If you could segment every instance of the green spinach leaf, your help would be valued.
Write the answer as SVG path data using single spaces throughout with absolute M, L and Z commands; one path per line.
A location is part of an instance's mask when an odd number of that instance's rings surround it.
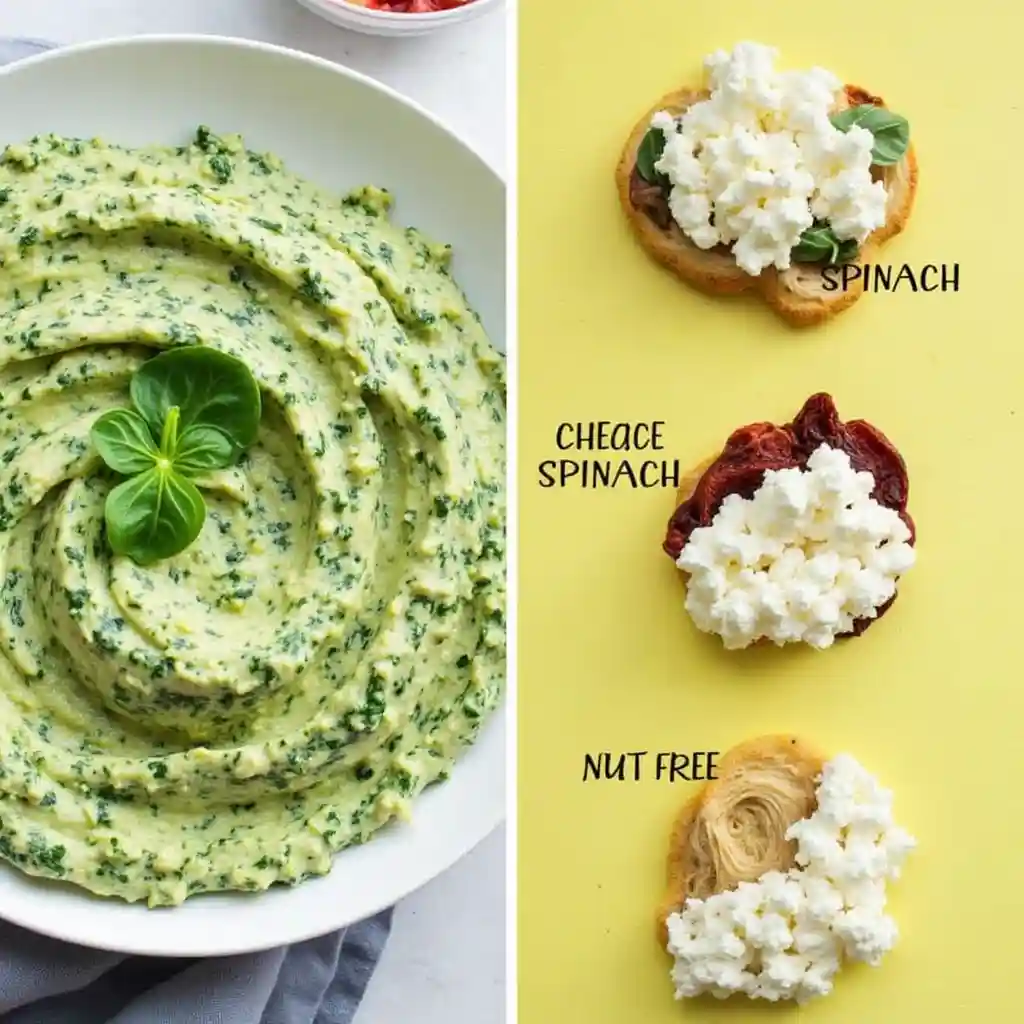
M 859 246 L 855 239 L 846 239 L 839 243 L 838 253 L 834 261 L 839 264 L 852 262 L 856 260 L 859 254 Z
M 870 104 L 863 104 L 835 113 L 831 118 L 832 124 L 841 131 L 845 132 L 855 125 L 865 128 L 871 132 L 874 139 L 872 154 L 872 164 L 880 166 L 888 166 L 897 163 L 904 155 L 909 145 L 910 130 L 908 120 L 884 108 Z
M 833 263 L 838 253 L 838 241 L 828 224 L 816 224 L 804 231 L 798 243 L 792 251 L 792 259 L 798 262 L 824 262 Z
M 636 162 L 637 171 L 643 179 L 651 184 L 658 185 L 667 189 L 669 185 L 669 181 L 666 175 L 656 170 L 656 164 L 664 152 L 666 141 L 663 131 L 659 128 L 650 128 L 638 147 Z
M 806 263 L 823 262 L 829 264 L 849 262 L 857 257 L 859 248 L 855 240 L 839 240 L 826 222 L 819 221 L 804 231 L 798 243 L 792 250 L 792 259 L 797 262 Z

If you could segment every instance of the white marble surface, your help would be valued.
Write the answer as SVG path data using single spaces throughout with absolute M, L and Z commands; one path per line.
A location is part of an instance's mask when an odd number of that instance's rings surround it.
M 321 20 L 290 0 L 31 0 L 0 0 L 0 35 L 38 37 L 65 43 L 142 33 L 195 32 L 249 37 L 300 49 L 343 63 L 382 81 L 413 98 L 446 121 L 500 171 L 505 172 L 505 32 L 502 12 L 428 36 L 405 40 L 379 39 L 351 34 Z M 503 828 L 442 876 L 401 903 L 397 911 L 393 936 L 357 1017 L 356 1024 L 501 1024 L 505 1015 L 505 848 Z

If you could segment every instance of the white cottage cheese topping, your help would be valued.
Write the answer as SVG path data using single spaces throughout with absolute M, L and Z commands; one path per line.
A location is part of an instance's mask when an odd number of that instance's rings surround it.
M 825 764 L 817 791 L 817 808 L 810 817 L 792 825 L 786 836 L 798 842 L 797 866 L 786 873 L 776 871 L 704 900 L 691 899 L 668 919 L 668 950 L 675 959 L 672 973 L 677 999 L 708 993 L 722 999 L 737 993 L 773 1001 L 792 999 L 802 1002 L 831 992 L 834 977 L 845 960 L 877 965 L 898 939 L 896 923 L 885 914 L 887 880 L 898 878 L 903 861 L 916 842 L 892 821 L 892 796 L 851 756 L 842 754 Z
M 851 630 L 856 619 L 873 618 L 880 607 L 894 596 L 898 578 L 915 563 L 910 531 L 897 512 L 871 498 L 875 480 L 870 472 L 855 472 L 846 453 L 823 444 L 809 459 L 806 470 L 795 468 L 767 471 L 762 485 L 749 500 L 737 495 L 727 496 L 709 526 L 695 529 L 676 562 L 689 576 L 685 607 L 700 630 L 721 636 L 727 649 L 744 648 L 764 637 L 779 645 L 802 641 L 822 650 L 832 645 L 836 637 Z
M 838 239 L 862 241 L 885 222 L 886 193 L 882 183 L 871 180 L 873 135 L 858 125 L 843 133 L 828 120 L 844 87 L 832 73 L 816 67 L 808 71 L 779 71 L 774 68 L 775 49 L 744 41 L 731 52 L 717 51 L 705 60 L 711 95 L 677 118 L 666 112 L 655 114 L 651 125 L 665 133 L 666 147 L 656 166 L 670 181 L 669 209 L 682 230 L 701 250 L 728 244 L 740 268 L 755 277 L 766 267 L 789 268 L 792 249 L 815 220 L 828 221 Z

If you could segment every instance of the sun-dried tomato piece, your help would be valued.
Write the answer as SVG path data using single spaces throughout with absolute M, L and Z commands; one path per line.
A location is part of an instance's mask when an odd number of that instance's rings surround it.
M 915 525 L 907 511 L 909 480 L 903 457 L 881 431 L 863 420 L 842 422 L 831 395 L 819 392 L 808 399 L 792 423 L 780 426 L 765 422 L 754 423 L 734 431 L 728 439 L 721 453 L 703 474 L 688 499 L 680 504 L 669 520 L 663 548 L 675 562 L 695 528 L 709 526 L 726 497 L 734 493 L 749 498 L 763 484 L 766 471 L 788 468 L 804 468 L 813 452 L 823 444 L 846 452 L 854 469 L 871 472 L 876 482 L 871 496 L 881 504 L 898 512 L 911 532 L 910 544 L 915 542 Z M 862 632 L 875 619 L 862 619 L 854 623 L 853 636 Z M 891 606 L 891 601 L 878 609 L 877 619 Z

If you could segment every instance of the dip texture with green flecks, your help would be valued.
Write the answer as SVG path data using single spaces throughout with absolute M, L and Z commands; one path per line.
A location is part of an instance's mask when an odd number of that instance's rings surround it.
M 389 221 L 389 195 L 371 187 L 342 198 L 292 175 L 272 156 L 248 151 L 240 138 L 201 130 L 186 148 L 123 149 L 100 142 L 45 136 L 5 149 L 0 167 L 0 856 L 28 873 L 63 879 L 99 893 L 166 906 L 206 890 L 254 890 L 327 872 L 333 851 L 368 838 L 432 781 L 443 779 L 501 697 L 505 675 L 505 366 L 449 272 L 449 250 Z M 103 529 L 103 500 L 116 481 L 90 446 L 90 426 L 103 411 L 127 405 L 132 372 L 159 350 L 184 343 L 210 346 L 243 359 L 261 386 L 264 410 L 258 439 L 238 464 L 203 482 L 208 513 L 200 538 L 180 555 L 145 568 L 111 554 Z

